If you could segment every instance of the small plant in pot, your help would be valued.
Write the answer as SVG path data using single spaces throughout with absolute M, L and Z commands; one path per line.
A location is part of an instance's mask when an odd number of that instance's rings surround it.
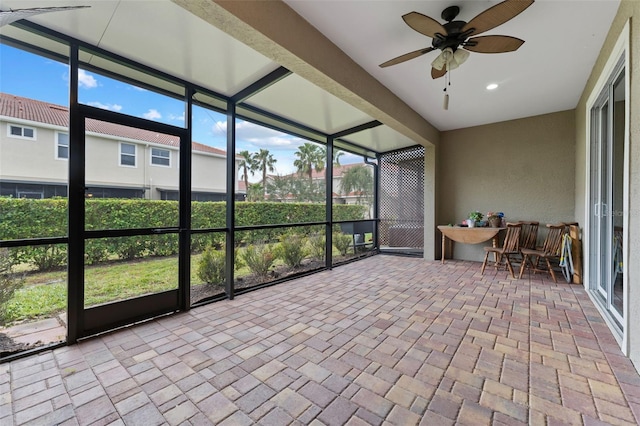
M 476 210 L 476 211 L 471 212 L 468 217 L 467 224 L 470 227 L 475 227 L 476 223 L 482 220 L 483 216 L 483 214 Z
M 487 220 L 490 227 L 500 227 L 502 224 L 502 220 L 504 216 L 505 215 L 501 212 L 488 212 L 487 215 Z

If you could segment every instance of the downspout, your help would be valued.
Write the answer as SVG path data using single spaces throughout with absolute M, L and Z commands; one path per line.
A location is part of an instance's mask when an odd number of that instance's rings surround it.
M 147 151 L 149 147 L 149 143 L 144 146 L 142 158 L 143 164 L 143 188 L 145 192 L 144 197 L 146 199 L 151 199 L 151 184 L 149 180 L 149 186 L 147 186 L 148 173 L 147 156 Z
M 374 171 L 373 194 L 373 219 L 375 220 L 374 225 L 374 247 L 379 251 L 379 237 L 378 239 L 379 231 L 379 190 L 379 159 L 380 155 L 376 153 L 376 162 L 371 162 L 368 156 L 365 156 L 364 159 L 365 164 L 373 166 Z

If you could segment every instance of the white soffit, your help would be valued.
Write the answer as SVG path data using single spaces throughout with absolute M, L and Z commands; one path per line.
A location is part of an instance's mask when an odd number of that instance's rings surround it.
M 380 125 L 339 139 L 364 147 L 367 147 L 377 152 L 384 152 L 396 150 L 416 145 L 416 142 L 385 125 Z
M 154 1 L 152 7 L 145 1 L 127 1 L 120 4 L 101 42 L 100 47 L 118 53 L 122 53 L 146 64 L 151 65 L 169 74 L 174 75 L 227 96 L 232 96 L 266 74 L 278 68 L 277 64 L 182 8 L 168 1 Z M 144 16 L 145 25 L 140 26 L 140 16 Z M 132 45 L 131 38 L 137 40 Z
M 91 8 L 41 14 L 28 20 L 177 77 L 181 78 L 227 96 L 233 95 L 258 79 L 276 69 L 279 65 L 168 0 L 140 1 L 116 1 L 112 0 L 90 1 L 58 1 L 55 6 L 90 5 Z M 2 9 L 13 9 L 51 6 L 51 2 L 42 0 L 2 0 Z
M 296 122 L 301 123 L 327 134 L 331 134 L 372 121 L 371 117 L 295 74 L 291 74 L 253 96 L 247 99 L 246 103 Z
M 0 35 L 11 38 L 41 48 L 45 50 L 62 56 L 65 58 L 69 57 L 70 48 L 66 43 L 62 43 L 56 40 L 33 33 L 10 25 L 5 26 L 0 28 Z

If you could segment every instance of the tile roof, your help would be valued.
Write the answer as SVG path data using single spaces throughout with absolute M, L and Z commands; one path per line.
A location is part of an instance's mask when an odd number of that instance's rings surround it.
M 358 166 L 368 166 L 364 163 L 352 163 L 354 164 L 349 164 L 333 165 L 333 178 L 341 177 L 344 172 L 348 169 Z M 326 168 L 319 172 L 314 169 L 312 171 L 312 179 L 324 179 L 326 172 Z M 308 178 L 308 173 L 302 174 L 296 172 L 281 176 L 282 177 L 303 177 Z M 278 175 L 269 174 L 268 177 L 274 178 L 278 177 Z
M 0 116 L 10 117 L 40 123 L 64 127 L 69 127 L 69 111 L 67 107 L 4 93 L 0 93 Z M 86 127 L 87 131 L 118 137 L 125 138 L 175 147 L 179 145 L 178 138 L 174 136 L 116 124 L 87 118 Z M 192 149 L 197 151 L 211 153 L 226 156 L 226 151 L 196 142 L 192 142 Z

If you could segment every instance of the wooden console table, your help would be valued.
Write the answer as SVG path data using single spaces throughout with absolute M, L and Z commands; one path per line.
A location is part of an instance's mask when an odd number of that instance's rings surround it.
M 454 241 L 469 244 L 476 244 L 491 240 L 494 247 L 497 247 L 497 237 L 500 231 L 501 231 L 507 228 L 479 227 L 473 227 L 473 228 L 454 226 L 441 225 L 437 227 L 442 232 L 442 264 L 445 260 L 446 248 L 446 240 L 449 239 L 449 245 L 451 256 L 453 258 L 453 247 L 451 241 Z

